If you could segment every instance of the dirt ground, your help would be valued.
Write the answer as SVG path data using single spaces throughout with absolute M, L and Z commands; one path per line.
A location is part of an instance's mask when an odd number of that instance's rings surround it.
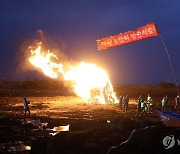
M 177 131 L 167 129 L 162 123 L 156 113 L 146 113 L 139 117 L 136 116 L 136 111 L 137 105 L 135 100 L 130 99 L 129 108 L 127 113 L 122 112 L 119 108 L 118 104 L 110 104 L 106 105 L 96 104 L 88 104 L 81 98 L 74 96 L 62 96 L 58 97 L 30 97 L 31 102 L 30 106 L 31 116 L 24 119 L 23 103 L 23 97 L 0 97 L 0 153 L 77 153 L 107 153 L 110 147 L 117 145 L 127 140 L 134 129 L 142 129 L 154 126 L 161 128 L 162 132 L 163 132 L 160 138 L 169 131 L 172 133 Z M 168 152 L 164 151 L 161 139 L 159 139 L 160 153 Z M 144 151 L 138 150 L 133 153 L 143 153 Z M 125 150 L 124 150 L 123 153 L 132 153 Z

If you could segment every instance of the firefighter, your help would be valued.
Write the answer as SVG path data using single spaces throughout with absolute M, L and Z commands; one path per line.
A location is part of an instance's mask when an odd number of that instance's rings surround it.
M 30 104 L 30 100 L 25 97 L 23 102 L 24 108 L 24 113 L 25 111 L 24 118 L 26 118 L 26 113 L 28 110 L 29 116 L 30 118 L 30 111 L 28 103 L 29 104 Z

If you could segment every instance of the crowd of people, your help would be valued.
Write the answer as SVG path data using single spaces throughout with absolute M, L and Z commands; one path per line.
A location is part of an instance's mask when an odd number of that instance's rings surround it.
M 154 105 L 154 101 L 150 95 L 151 94 L 148 94 L 147 101 L 144 101 L 144 100 L 141 95 L 139 97 L 137 103 L 138 101 L 137 110 L 137 114 L 138 116 L 142 114 L 143 112 L 147 112 L 148 113 L 152 112 Z
M 146 100 L 143 99 L 141 95 L 138 97 L 137 102 L 137 116 L 139 116 L 143 113 L 152 113 L 154 109 L 155 103 L 150 94 L 149 93 Z M 119 104 L 120 110 L 124 111 L 122 112 L 127 112 L 128 110 L 129 98 L 128 94 L 127 96 L 120 96 L 119 99 Z M 166 94 L 166 96 L 162 98 L 161 103 L 161 109 L 165 111 L 167 110 L 169 106 L 168 103 L 168 97 Z M 178 94 L 175 98 L 175 103 L 174 107 L 169 108 L 171 109 L 178 109 L 180 105 L 180 98 Z
M 141 95 L 138 97 L 137 102 L 137 116 L 139 116 L 143 113 L 147 112 L 148 113 L 152 112 L 154 107 L 154 101 L 150 95 L 151 94 L 148 94 L 146 102 L 144 99 L 143 99 Z M 124 111 L 122 112 L 127 112 L 128 110 L 129 100 L 129 96 L 127 95 L 125 96 L 120 96 L 119 99 L 119 104 L 120 110 Z M 25 97 L 23 101 L 24 113 L 24 118 L 26 118 L 26 112 L 28 112 L 29 113 L 29 117 L 30 117 L 30 109 L 29 107 L 30 101 L 31 100 Z M 162 99 L 161 104 L 162 110 L 167 110 L 168 104 L 168 97 L 167 95 Z M 175 98 L 175 104 L 174 109 L 178 109 L 180 105 L 180 98 L 178 94 Z

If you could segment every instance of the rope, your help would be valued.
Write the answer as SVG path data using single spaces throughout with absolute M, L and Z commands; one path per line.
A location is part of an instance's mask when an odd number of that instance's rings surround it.
M 167 55 L 170 65 L 173 75 L 175 84 L 176 86 L 177 91 L 177 95 L 179 95 L 179 92 L 177 80 L 173 65 L 168 51 L 164 40 L 160 32 L 158 30 L 160 38 L 163 44 L 165 51 L 165 52 Z M 154 22 L 155 21 L 154 18 L 153 14 L 151 14 L 152 21 Z
M 168 51 L 164 40 L 160 32 L 159 31 L 159 35 L 163 44 L 164 48 L 168 58 L 171 68 L 173 75 L 176 86 L 177 92 L 179 96 L 179 92 L 178 85 L 176 75 L 174 70 L 172 62 Z

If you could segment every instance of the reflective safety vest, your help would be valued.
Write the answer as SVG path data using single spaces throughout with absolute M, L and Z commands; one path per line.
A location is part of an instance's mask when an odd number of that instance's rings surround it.
M 145 101 L 141 102 L 141 108 L 144 108 L 145 106 L 145 102 L 143 102 Z
M 163 97 L 162 103 L 162 107 L 166 106 L 166 101 Z

